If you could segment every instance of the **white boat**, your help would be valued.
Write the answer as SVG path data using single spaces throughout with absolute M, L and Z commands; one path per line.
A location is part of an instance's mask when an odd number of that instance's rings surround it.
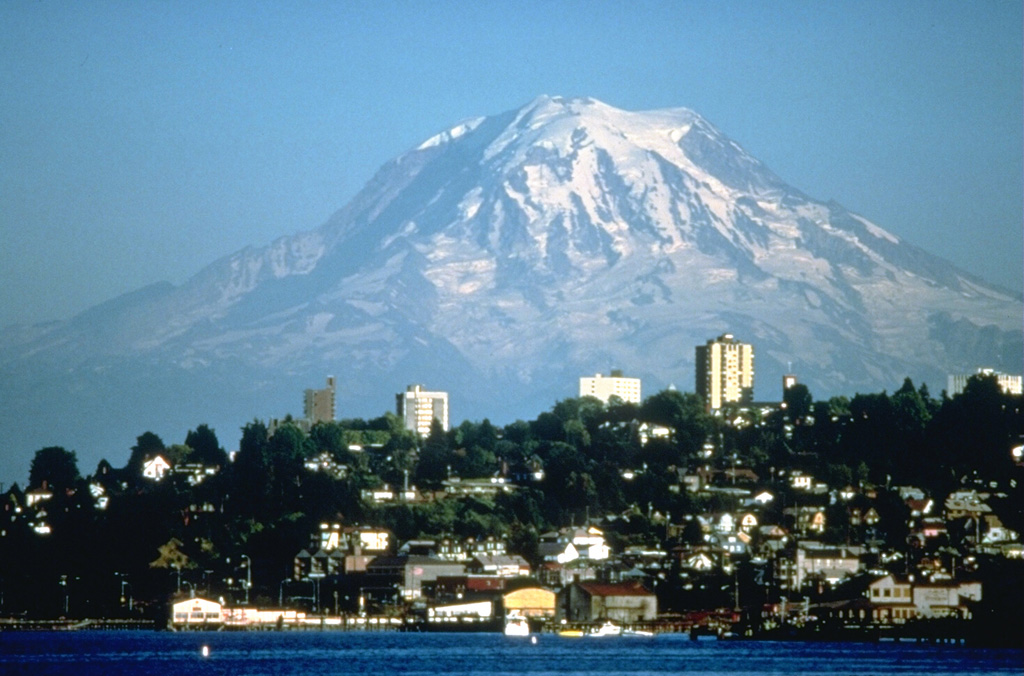
M 623 632 L 622 628 L 607 620 L 605 623 L 585 634 L 590 637 L 621 636 Z
M 511 614 L 506 617 L 504 629 L 505 636 L 528 636 L 530 633 L 529 625 L 526 617 L 518 614 Z

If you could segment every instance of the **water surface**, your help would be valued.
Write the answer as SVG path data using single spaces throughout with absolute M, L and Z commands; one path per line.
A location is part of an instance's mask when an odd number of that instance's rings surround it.
M 118 676 L 125 675 L 188 676 L 266 674 L 285 676 L 385 674 L 456 676 L 460 674 L 569 676 L 589 674 L 616 676 L 651 674 L 749 675 L 926 676 L 1024 673 L 1024 650 L 975 649 L 962 646 L 882 643 L 804 643 L 794 642 L 692 641 L 681 635 L 620 638 L 568 638 L 540 634 L 536 639 L 507 637 L 497 634 L 434 634 L 327 632 L 204 632 L 182 633 L 136 631 L 126 632 L 85 631 L 81 632 L 10 632 L 0 634 L 0 674 L 73 674 L 77 676 Z

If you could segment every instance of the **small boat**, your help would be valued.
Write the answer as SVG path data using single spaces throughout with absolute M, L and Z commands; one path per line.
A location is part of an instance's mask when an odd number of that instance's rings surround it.
M 585 635 L 583 630 L 579 629 L 564 629 L 557 632 L 558 635 L 564 637 L 581 637 Z
M 587 636 L 594 637 L 622 636 L 623 632 L 622 627 L 619 626 L 607 620 L 605 623 L 587 633 Z
M 530 632 L 530 628 L 526 617 L 516 613 L 507 616 L 505 621 L 504 632 L 505 636 L 529 636 Z

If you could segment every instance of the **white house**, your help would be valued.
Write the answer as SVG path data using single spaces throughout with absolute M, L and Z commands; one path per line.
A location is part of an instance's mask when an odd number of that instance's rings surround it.
M 563 529 L 557 532 L 552 532 L 542 535 L 539 547 L 539 552 L 544 559 L 564 564 L 580 558 L 592 560 L 606 560 L 610 554 L 610 549 L 606 543 L 602 531 L 594 527 L 585 528 Z
M 171 466 L 161 455 L 157 455 L 144 462 L 142 470 L 143 477 L 155 481 L 159 481 L 171 470 Z

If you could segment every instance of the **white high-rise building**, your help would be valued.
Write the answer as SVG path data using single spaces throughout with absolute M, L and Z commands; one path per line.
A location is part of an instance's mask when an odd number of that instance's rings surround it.
M 593 377 L 580 377 L 579 382 L 579 397 L 592 396 L 607 404 L 611 396 L 618 396 L 623 402 L 641 404 L 641 382 L 640 378 L 623 377 L 621 370 L 612 370 L 607 378 L 598 373 Z
M 998 385 L 1003 393 L 1020 395 L 1024 393 L 1024 378 L 1020 375 L 1010 375 L 986 368 L 978 368 L 975 374 L 948 374 L 948 382 L 947 393 L 950 397 L 962 393 L 969 379 L 976 375 L 995 376 Z
M 754 346 L 736 340 L 732 334 L 724 334 L 696 348 L 696 391 L 703 399 L 708 410 L 717 410 L 727 403 L 748 403 L 752 401 L 754 384 Z
M 444 430 L 449 430 L 448 392 L 425 391 L 421 385 L 410 385 L 405 392 L 396 395 L 396 413 L 403 421 L 405 427 L 425 437 L 429 435 L 432 422 L 436 418 Z

